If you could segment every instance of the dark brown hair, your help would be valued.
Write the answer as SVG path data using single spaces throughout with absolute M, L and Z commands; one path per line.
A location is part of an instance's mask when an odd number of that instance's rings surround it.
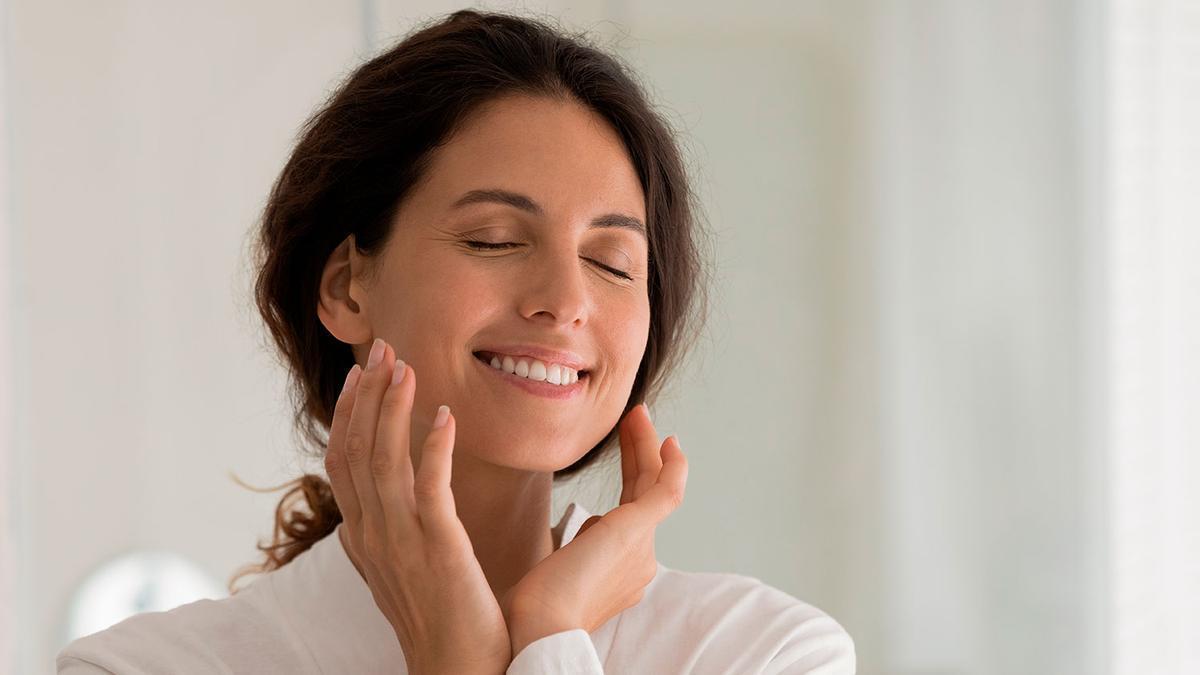
M 255 243 L 255 302 L 289 371 L 295 427 L 316 458 L 324 456 L 334 406 L 347 371 L 355 364 L 350 346 L 332 337 L 316 314 L 319 282 L 330 253 L 352 233 L 358 250 L 368 257 L 381 253 L 398 206 L 425 172 L 431 155 L 479 105 L 498 95 L 519 94 L 576 100 L 605 118 L 624 141 L 645 194 L 649 250 L 650 335 L 625 411 L 658 395 L 667 373 L 674 370 L 693 346 L 707 315 L 707 285 L 697 205 L 674 133 L 648 102 L 633 73 L 616 58 L 591 45 L 584 34 L 568 34 L 543 22 L 510 14 L 462 10 L 413 31 L 394 46 L 354 70 L 302 127 L 296 146 L 269 193 Z M 230 590 L 241 575 L 280 568 L 333 530 L 342 519 L 326 478 L 309 473 L 272 491 L 291 486 L 276 508 L 273 542 L 257 545 L 266 561 L 243 569 L 230 580 Z M 617 437 L 617 425 L 575 464 L 555 472 L 556 482 L 594 464 Z

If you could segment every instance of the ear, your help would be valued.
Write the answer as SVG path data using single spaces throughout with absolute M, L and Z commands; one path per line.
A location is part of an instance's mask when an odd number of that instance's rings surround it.
M 373 335 L 367 313 L 366 293 L 360 279 L 365 268 L 365 259 L 358 253 L 354 243 L 354 235 L 350 234 L 329 256 L 320 279 L 317 311 L 319 319 L 327 330 L 338 340 L 351 345 L 364 344 L 371 340 Z

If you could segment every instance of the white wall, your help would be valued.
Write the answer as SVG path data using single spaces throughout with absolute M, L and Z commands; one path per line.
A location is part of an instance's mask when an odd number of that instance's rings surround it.
M 136 548 L 165 547 L 185 554 L 222 580 L 237 566 L 254 558 L 253 542 L 270 533 L 272 496 L 243 491 L 226 477 L 230 469 L 254 484 L 278 483 L 293 473 L 281 376 L 259 343 L 261 330 L 245 309 L 248 281 L 240 275 L 242 241 L 302 119 L 363 48 L 358 6 L 352 3 L 296 2 L 163 3 L 154 1 L 50 3 L 17 0 L 8 3 L 8 123 L 13 266 L 6 269 L 14 289 L 14 352 L 16 501 L 18 661 L 8 672 L 51 672 L 69 594 L 88 571 L 111 556 Z
M 1105 234 L 1088 221 L 1090 114 L 1101 28 L 1086 5 L 1033 2 L 924 2 L 896 1 L 721 7 L 699 15 L 680 2 L 630 5 L 633 55 L 700 137 L 707 192 L 720 237 L 721 312 L 705 363 L 670 414 L 697 447 L 691 502 L 679 527 L 660 536 L 694 566 L 754 573 L 828 610 L 855 635 L 863 673 L 1104 673 L 1103 459 L 1090 437 L 1100 404 L 1093 386 L 1105 375 L 1097 352 L 1099 276 L 1093 266 Z M 733 539 L 713 547 L 711 525 Z
M 1083 62 L 1086 18 L 1075 5 L 1028 0 L 1002 3 L 898 2 L 875 3 L 867 175 L 873 246 L 878 267 L 881 429 L 879 461 L 887 483 L 881 512 L 885 554 L 876 573 L 885 576 L 880 651 L 891 672 L 1004 673 L 1104 672 L 1102 644 L 1102 456 L 1093 453 L 1086 434 L 1096 403 L 1088 382 L 1100 364 L 1091 360 L 1096 332 L 1089 262 L 1104 234 L 1084 219 L 1081 152 L 1092 139 L 1085 136 L 1085 69 L 1098 64 Z
M 1200 269 L 1200 45 L 1200 3 L 1196 0 L 1120 0 L 1111 4 L 1107 41 L 1111 94 L 1103 110 L 1112 132 L 1104 149 L 1103 197 L 1112 246 L 1104 259 L 1110 269 L 1111 312 L 1106 326 L 1110 341 L 1104 346 L 1113 366 L 1105 429 L 1109 444 L 1112 520 L 1108 551 L 1111 569 L 1113 675 L 1153 672 L 1200 673 L 1200 645 L 1195 638 L 1200 614 L 1200 461 L 1197 451 L 1200 423 Z
M 683 131 L 718 244 L 714 319 L 701 353 L 654 415 L 664 433 L 679 432 L 690 460 L 688 499 L 659 532 L 659 558 L 675 568 L 749 573 L 827 610 L 855 636 L 862 673 L 1102 673 L 1098 460 L 1091 452 L 1094 242 L 1085 196 L 1090 21 L 1085 3 L 884 0 L 708 5 L 672 1 L 536 5 L 617 41 Z M 16 672 L 48 672 L 69 593 L 86 572 L 111 555 L 137 547 L 165 546 L 194 558 L 219 580 L 255 556 L 253 542 L 268 535 L 277 494 L 255 495 L 228 481 L 228 470 L 259 486 L 297 476 L 283 384 L 249 302 L 244 239 L 299 125 L 338 78 L 417 19 L 458 8 L 450 3 L 357 2 L 178 4 L 130 1 L 66 6 L 9 0 L 6 50 L 13 287 L 11 475 L 20 634 L 14 641 Z M 616 503 L 613 475 L 583 488 L 592 509 Z

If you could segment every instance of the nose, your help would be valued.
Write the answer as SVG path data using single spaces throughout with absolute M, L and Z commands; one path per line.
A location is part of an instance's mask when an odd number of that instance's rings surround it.
M 532 260 L 520 304 L 520 312 L 524 318 L 545 322 L 552 326 L 582 326 L 586 321 L 588 306 L 590 301 L 583 262 L 574 247 L 555 246 L 544 250 Z

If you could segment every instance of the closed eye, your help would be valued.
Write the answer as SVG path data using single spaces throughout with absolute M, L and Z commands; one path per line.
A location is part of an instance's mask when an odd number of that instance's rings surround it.
M 463 243 L 473 248 L 480 250 L 501 250 L 519 246 L 519 244 L 511 242 L 506 242 L 496 243 L 471 240 L 464 240 Z M 597 261 L 590 259 L 585 259 L 601 268 L 620 278 L 627 280 L 632 280 L 632 276 Z
M 486 242 L 470 240 L 464 240 L 464 243 L 474 248 L 488 250 L 509 248 L 518 245 L 510 242 L 496 243 Z

